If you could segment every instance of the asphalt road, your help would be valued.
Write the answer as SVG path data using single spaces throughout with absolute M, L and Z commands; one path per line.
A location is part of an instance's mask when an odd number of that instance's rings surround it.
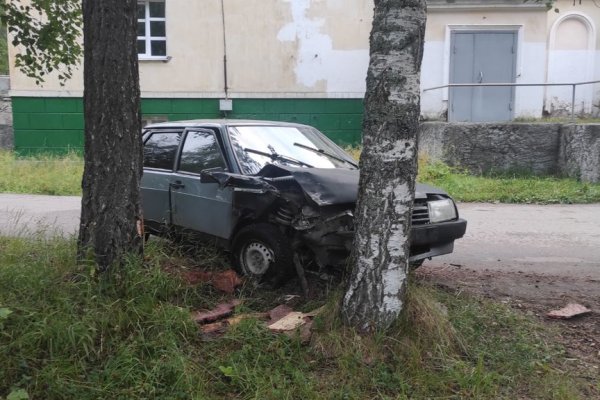
M 520 205 L 465 203 L 459 205 L 460 216 L 468 220 L 467 233 L 464 238 L 456 241 L 454 253 L 426 261 L 426 265 L 441 266 L 451 264 L 473 269 L 516 271 L 585 277 L 600 279 L 600 204 L 584 205 Z M 29 235 L 39 232 L 46 234 L 73 234 L 77 232 L 80 204 L 80 197 L 66 197 L 0 194 L 0 235 Z
M 12 236 L 29 236 L 40 233 L 47 235 L 59 234 L 64 235 L 75 234 L 78 229 L 81 200 L 78 196 L 51 196 L 8 194 L 0 194 L 0 234 Z
M 425 261 L 427 265 L 453 264 L 474 269 L 483 269 L 525 272 L 583 277 L 600 279 L 600 204 L 580 205 L 528 205 L 465 203 L 459 205 L 459 213 L 468 221 L 467 232 L 463 238 L 455 242 L 455 248 L 452 254 L 435 258 L 430 261 Z

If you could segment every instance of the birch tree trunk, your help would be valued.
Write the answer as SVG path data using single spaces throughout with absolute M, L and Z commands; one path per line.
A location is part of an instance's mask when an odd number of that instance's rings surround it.
M 139 187 L 142 171 L 142 156 L 139 78 L 137 48 L 137 0 L 83 0 L 84 42 L 84 73 L 85 163 L 82 187 L 83 192 L 81 218 L 78 242 L 78 255 L 80 259 L 92 257 L 102 271 L 120 260 L 128 252 L 141 252 L 142 241 L 138 228 L 141 218 Z
M 404 305 L 409 253 L 409 243 L 418 151 L 417 136 L 420 112 L 420 70 L 424 40 L 426 17 L 426 0 L 375 0 L 375 10 L 370 42 L 370 63 L 368 71 L 363 128 L 363 148 L 360 161 L 360 176 L 359 193 L 355 218 L 355 233 L 352 271 L 342 308 L 343 320 L 364 333 L 387 328 L 396 320 Z

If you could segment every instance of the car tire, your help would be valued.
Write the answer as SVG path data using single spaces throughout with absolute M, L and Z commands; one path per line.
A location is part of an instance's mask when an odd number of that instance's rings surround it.
M 232 244 L 232 250 L 235 266 L 240 273 L 258 283 L 267 283 L 275 287 L 279 286 L 292 275 L 294 270 L 293 259 L 293 253 L 289 240 L 283 232 L 272 224 L 261 223 L 246 226 L 237 233 Z

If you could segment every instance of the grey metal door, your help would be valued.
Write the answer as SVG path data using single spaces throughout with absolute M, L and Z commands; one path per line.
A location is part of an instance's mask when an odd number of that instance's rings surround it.
M 450 83 L 514 83 L 516 76 L 516 57 L 517 35 L 516 31 L 506 31 L 464 32 L 452 32 L 451 38 Z M 451 88 L 449 94 L 449 121 L 471 121 L 476 122 L 507 121 L 513 119 L 514 97 L 514 87 L 472 87 L 468 88 Z
M 232 231 L 232 199 L 233 191 L 231 187 L 221 187 L 216 183 L 204 183 L 200 181 L 200 173 L 205 170 L 227 170 L 227 166 L 215 133 L 211 130 L 203 129 L 194 129 L 187 132 L 185 136 L 175 173 L 172 175 L 171 190 L 172 218 L 174 226 L 185 228 L 223 238 L 228 239 Z

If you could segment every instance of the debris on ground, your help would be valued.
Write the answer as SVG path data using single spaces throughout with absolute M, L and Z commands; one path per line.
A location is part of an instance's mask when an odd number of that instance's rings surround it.
M 293 311 L 288 305 L 280 305 L 270 311 L 269 314 L 270 319 L 267 324 L 267 328 L 274 333 L 282 333 L 292 337 L 299 336 L 301 343 L 307 343 L 310 341 L 312 334 L 311 330 L 314 318 L 323 311 L 324 306 L 307 313 Z
M 192 319 L 196 322 L 203 324 L 210 322 L 216 321 L 223 318 L 230 316 L 233 312 L 236 306 L 241 304 L 240 300 L 235 299 L 228 302 L 217 305 L 214 309 L 206 311 L 197 311 L 192 314 Z
M 283 304 L 274 308 L 268 312 L 269 320 L 269 324 L 273 324 L 292 312 L 293 312 L 293 309 L 287 305 Z
M 291 338 L 298 337 L 302 344 L 308 344 L 312 337 L 312 329 L 313 321 L 305 317 L 304 319 L 304 323 L 296 329 L 282 332 L 284 334 Z
M 242 284 L 242 281 L 235 271 L 229 269 L 224 271 L 211 271 L 189 270 L 180 272 L 180 274 L 187 283 L 191 285 L 196 285 L 200 283 L 210 283 L 218 290 L 230 294 L 234 293 L 235 289 Z
M 203 334 L 207 337 L 215 337 L 225 333 L 229 327 L 237 325 L 242 321 L 249 318 L 263 319 L 263 320 L 268 318 L 268 313 L 250 313 L 248 314 L 242 314 L 229 317 L 229 318 L 210 323 L 206 323 L 201 325 L 201 329 Z
M 557 310 L 550 311 L 546 314 L 549 318 L 558 319 L 570 319 L 574 317 L 586 314 L 591 313 L 590 309 L 580 304 L 574 303 L 569 303 L 564 308 Z
M 203 334 L 206 336 L 218 336 L 225 333 L 229 326 L 227 320 L 223 320 L 225 321 L 219 321 L 202 325 L 201 329 Z
M 209 281 L 216 289 L 226 293 L 232 294 L 238 286 L 242 286 L 242 281 L 235 271 L 230 269 L 222 272 L 217 272 L 213 273 Z
M 291 331 L 305 324 L 308 321 L 305 321 L 305 315 L 301 312 L 291 312 L 286 315 L 275 322 L 269 325 L 268 324 L 268 329 L 274 332 L 282 332 Z
M 238 324 L 242 321 L 249 318 L 253 318 L 261 320 L 265 320 L 269 317 L 267 313 L 246 313 L 248 314 L 243 314 L 237 315 L 230 317 L 226 320 L 227 325 L 230 326 L 234 326 Z
M 272 332 L 285 334 L 291 337 L 298 335 L 302 343 L 308 343 L 312 335 L 311 329 L 314 317 L 320 313 L 324 308 L 322 307 L 308 313 L 299 312 L 284 304 L 278 306 L 266 313 L 253 313 L 231 316 L 236 306 L 242 303 L 238 300 L 233 300 L 229 302 L 220 304 L 212 310 L 206 311 L 199 311 L 192 314 L 193 320 L 200 324 L 202 332 L 207 338 L 218 336 L 226 332 L 229 327 L 239 324 L 243 320 L 249 318 L 254 318 L 264 320 L 267 328 Z
M 294 337 L 298 336 L 301 342 L 305 344 L 309 342 L 312 336 L 312 332 L 311 330 L 314 316 L 300 312 L 291 311 L 286 315 L 274 322 L 270 322 L 267 327 L 272 332 L 285 334 L 290 337 Z

